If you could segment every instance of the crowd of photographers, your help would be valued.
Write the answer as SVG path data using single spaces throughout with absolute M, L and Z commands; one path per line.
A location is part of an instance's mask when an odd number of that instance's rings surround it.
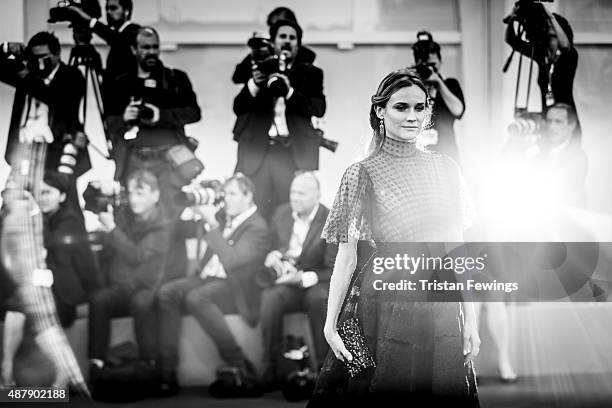
M 56 279 L 53 288 L 62 325 L 70 326 L 76 317 L 76 304 L 89 302 L 89 336 L 90 380 L 93 385 L 105 375 L 112 317 L 132 315 L 142 367 L 159 372 L 159 395 L 173 395 L 178 391 L 177 368 L 181 315 L 189 313 L 212 338 L 226 364 L 219 368 L 210 392 L 217 396 L 254 395 L 280 387 L 279 350 L 282 346 L 282 314 L 304 310 L 310 317 L 317 364 L 321 364 L 328 347 L 322 334 L 329 281 L 336 250 L 319 237 L 329 210 L 320 202 L 319 182 L 312 171 L 318 170 L 320 145 L 334 151 L 335 143 L 324 138 L 316 125 L 326 109 L 322 70 L 314 65 L 316 54 L 302 44 L 302 29 L 290 9 L 276 8 L 268 17 L 269 37 L 254 35 L 248 42 L 251 52 L 236 67 L 232 81 L 243 85 L 232 106 L 237 117 L 233 132 L 238 146 L 236 173 L 223 183 L 201 180 L 203 166 L 193 153 L 198 141 L 186 136 L 184 126 L 201 120 L 202 114 L 187 73 L 164 66 L 160 58 L 160 37 L 156 29 L 132 23 L 132 0 L 106 0 L 106 24 L 99 20 L 99 10 L 86 7 L 90 2 L 54 9 L 52 18 L 71 21 L 74 29 L 97 34 L 111 46 L 102 76 L 105 127 L 115 165 L 115 183 L 91 184 L 85 192 L 85 209 L 97 212 L 105 235 L 102 239 L 108 258 L 92 256 L 74 181 L 91 167 L 78 109 L 86 86 L 81 71 L 60 61 L 60 43 L 53 34 L 42 32 L 33 36 L 26 45 L 5 42 L 0 49 L 0 79 L 16 88 L 6 155 L 9 162 L 16 143 L 43 138 L 48 144 L 43 187 L 38 203 L 44 215 L 47 262 Z M 536 42 L 539 48 L 534 57 L 520 38 L 508 24 L 507 40 L 515 49 L 532 56 L 539 65 L 543 107 L 562 107 L 572 131 L 578 127 L 571 87 L 577 58 L 568 22 L 550 14 L 549 43 Z M 429 33 L 421 31 L 413 48 L 416 70 L 426 83 L 433 102 L 433 127 L 428 132 L 430 148 L 459 159 L 453 125 L 466 109 L 459 81 L 441 76 L 441 49 Z M 262 322 L 265 372 L 258 374 L 227 326 L 225 314 L 240 314 L 250 326 Z M 207 244 L 195 270 L 189 270 L 184 242 L 191 235 Z M 3 377 L 7 383 L 15 379 L 10 350 L 4 350 Z M 25 322 L 11 324 L 6 320 L 5 337 L 24 330 Z M 188 206 L 196 216 L 187 224 L 179 217 Z M 520 21 L 519 9 L 513 10 L 512 20 Z M 548 121 L 562 120 L 552 113 Z

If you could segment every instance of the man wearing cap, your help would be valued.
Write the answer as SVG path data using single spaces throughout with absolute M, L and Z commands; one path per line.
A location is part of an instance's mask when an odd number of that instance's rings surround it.
M 295 170 L 318 170 L 320 140 L 311 125 L 311 116 L 322 117 L 326 108 L 325 96 L 323 92 L 323 73 L 321 69 L 311 64 L 297 61 L 296 56 L 301 45 L 302 29 L 295 21 L 280 19 L 270 26 L 270 37 L 279 61 L 277 70 L 253 64 L 251 77 L 234 100 L 234 113 L 238 116 L 233 130 L 235 139 L 238 143 L 238 153 L 236 170 L 244 173 L 252 179 L 256 188 L 255 202 L 265 218 L 270 218 L 275 207 L 289 200 L 289 189 Z

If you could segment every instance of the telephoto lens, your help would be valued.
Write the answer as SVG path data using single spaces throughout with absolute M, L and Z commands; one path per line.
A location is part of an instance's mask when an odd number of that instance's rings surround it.
M 78 150 L 72 142 L 68 142 L 64 145 L 60 159 L 60 163 L 57 170 L 61 173 L 71 175 L 73 175 L 77 160 Z

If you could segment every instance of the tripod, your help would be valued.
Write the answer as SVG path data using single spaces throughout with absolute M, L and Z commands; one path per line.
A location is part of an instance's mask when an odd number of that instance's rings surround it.
M 518 99 L 519 97 L 519 91 L 521 76 L 523 59 L 523 55 L 519 51 L 519 59 L 515 91 L 514 107 L 515 113 L 522 109 L 526 111 L 529 102 L 532 78 L 533 69 L 534 61 L 535 45 L 536 44 L 532 43 L 530 53 L 530 61 L 528 78 L 527 83 L 527 91 L 526 95 L 524 108 L 520 108 Z M 506 73 L 512 60 L 514 55 L 517 50 L 513 49 L 511 53 L 508 57 L 505 64 L 502 70 L 503 73 Z M 520 39 L 525 31 L 525 27 L 521 24 L 519 28 L 518 36 Z
M 84 67 L 86 85 L 83 97 L 82 112 L 84 126 L 87 120 L 87 110 L 88 92 L 89 84 L 91 83 L 94 93 L 98 113 L 102 124 L 105 137 L 107 141 L 107 149 L 110 154 L 112 150 L 112 146 L 108 137 L 107 126 L 104 117 L 104 110 L 101 92 L 100 80 L 102 71 L 102 64 L 100 55 L 90 43 L 77 43 L 71 50 L 68 65 L 79 68 Z M 91 143 L 89 143 L 91 147 L 103 157 L 109 160 L 112 158 L 103 151 L 103 150 Z

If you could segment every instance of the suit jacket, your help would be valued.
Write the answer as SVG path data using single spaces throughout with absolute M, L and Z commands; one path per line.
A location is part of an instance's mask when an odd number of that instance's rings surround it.
M 201 111 L 187 74 L 182 71 L 161 66 L 150 77 L 156 81 L 156 87 L 144 89 L 138 86 L 140 82 L 135 73 L 124 74 L 118 77 L 111 86 L 107 87 L 107 100 L 109 104 L 106 111 L 106 118 L 109 134 L 114 147 L 114 159 L 116 163 L 115 179 L 122 179 L 130 144 L 123 137 L 128 128 L 123 119 L 123 114 L 132 97 L 142 98 L 144 102 L 150 103 L 160 108 L 160 119 L 155 125 L 140 125 L 140 130 L 137 138 L 155 137 L 160 134 L 173 136 L 176 144 L 187 143 L 184 127 L 187 124 L 196 122 L 201 119 Z
M 290 70 L 288 75 L 291 85 L 294 89 L 294 93 L 286 102 L 286 119 L 290 135 L 291 147 L 291 153 L 298 170 L 318 170 L 320 137 L 313 129 L 311 123 L 311 116 L 322 117 L 326 109 L 326 102 L 323 90 L 323 71 L 314 65 L 296 62 Z M 237 118 L 233 131 L 235 139 L 238 143 L 238 157 L 236 170 L 251 176 L 258 170 L 266 156 L 269 145 L 268 132 L 273 122 L 275 98 L 270 93 L 267 88 L 262 88 L 254 98 L 250 93 L 246 84 L 242 89 L 235 99 L 233 108 Z
M 226 272 L 228 281 L 235 296 L 235 303 L 239 312 L 249 325 L 255 326 L 259 317 L 261 290 L 255 283 L 256 272 L 262 269 L 266 255 L 269 249 L 269 231 L 266 222 L 260 214 L 256 212 L 239 225 L 228 239 L 222 238 L 223 225 L 216 229 L 209 231 L 205 237 L 208 245 L 201 263 L 203 266 L 216 253 Z
M 302 251 L 297 261 L 296 265 L 299 270 L 316 272 L 320 282 L 329 282 L 333 268 L 337 252 L 337 245 L 328 244 L 321 236 L 329 211 L 324 205 L 320 204 L 303 244 Z M 278 249 L 281 253 L 285 253 L 288 249 L 293 229 L 294 221 L 290 204 L 286 203 L 278 207 L 271 221 L 274 248 Z
M 44 243 L 47 250 L 47 265 L 54 275 L 53 292 L 67 304 L 77 305 L 86 301 L 89 295 L 97 288 L 99 273 L 87 239 L 87 233 L 81 217 L 69 207 L 61 206 L 57 212 L 51 215 L 44 215 Z
M 83 129 L 79 119 L 79 108 L 85 87 L 85 81 L 80 71 L 76 68 L 61 63 L 53 79 L 48 86 L 40 79 L 31 74 L 22 79 L 6 64 L 6 60 L 0 56 L 0 80 L 16 88 L 9 130 L 5 159 L 10 163 L 10 157 L 15 146 L 18 142 L 24 108 L 26 108 L 27 94 L 32 96 L 49 106 L 49 125 L 54 137 L 53 143 L 48 144 L 45 168 L 57 170 L 64 143 L 63 137 L 67 134 L 73 135 L 77 131 Z M 80 175 L 91 168 L 90 158 L 86 149 L 80 149 L 74 174 Z

